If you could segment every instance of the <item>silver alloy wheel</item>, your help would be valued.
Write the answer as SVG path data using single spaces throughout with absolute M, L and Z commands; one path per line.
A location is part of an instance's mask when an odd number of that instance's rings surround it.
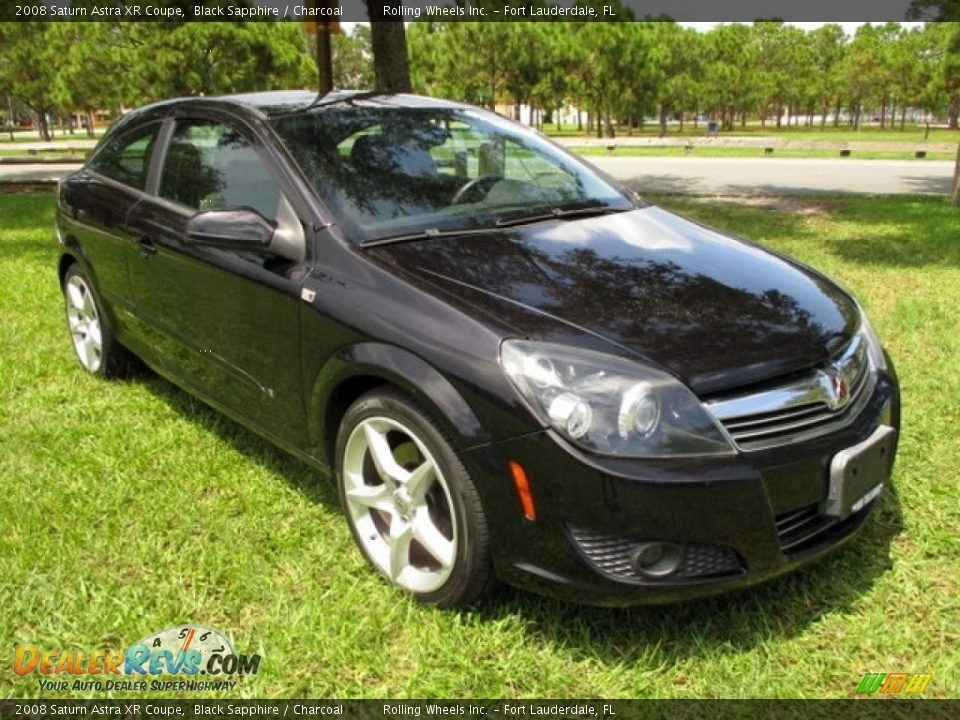
M 383 416 L 363 419 L 352 431 L 345 445 L 342 472 L 343 488 L 349 515 L 359 542 L 375 566 L 394 583 L 409 591 L 422 594 L 436 591 L 447 581 L 454 567 L 459 532 L 450 490 L 437 462 L 421 440 L 411 430 L 395 420 Z
M 85 369 L 91 372 L 97 372 L 102 364 L 102 349 L 103 343 L 100 319 L 91 290 L 83 278 L 78 275 L 74 275 L 67 280 L 65 292 L 66 298 L 68 324 L 78 358 Z

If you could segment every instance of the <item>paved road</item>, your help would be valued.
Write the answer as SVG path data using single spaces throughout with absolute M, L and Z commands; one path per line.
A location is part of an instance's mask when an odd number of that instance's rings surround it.
M 61 177 L 78 168 L 77 164 L 0 164 L 0 183 L 15 182 L 32 183 L 55 182 Z
M 934 161 L 901 161 L 838 159 L 710 158 L 613 157 L 594 156 L 586 158 L 602 169 L 642 192 L 712 194 L 754 194 L 783 195 L 843 192 L 881 194 L 948 194 L 951 190 L 953 163 Z M 0 183 L 7 181 L 34 182 L 54 181 L 77 166 L 66 164 L 26 165 L 0 165 Z
M 950 162 L 837 159 L 718 158 L 670 157 L 614 157 L 592 156 L 585 158 L 608 173 L 642 192 L 712 194 L 817 194 L 839 192 L 878 194 L 948 194 L 951 190 L 954 164 Z

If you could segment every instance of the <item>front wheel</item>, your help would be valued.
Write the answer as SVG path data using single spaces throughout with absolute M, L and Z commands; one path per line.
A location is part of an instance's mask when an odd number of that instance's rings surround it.
M 471 604 L 487 592 L 492 583 L 487 526 L 479 498 L 470 477 L 439 429 L 408 398 L 396 391 L 380 389 L 364 395 L 349 408 L 341 422 L 336 451 L 338 490 L 353 536 L 367 560 L 394 585 L 414 595 L 419 600 L 442 607 L 460 607 Z

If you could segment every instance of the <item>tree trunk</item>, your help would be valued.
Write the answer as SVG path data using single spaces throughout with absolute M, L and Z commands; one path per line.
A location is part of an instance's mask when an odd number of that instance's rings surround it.
M 404 22 L 375 21 L 371 23 L 371 36 L 374 58 L 375 84 L 378 91 L 389 93 L 411 93 L 411 86 Z
M 880 124 L 880 129 L 882 130 L 886 128 L 886 120 L 887 102 L 884 98 L 881 105 Z
M 834 112 L 833 126 L 838 128 L 839 122 L 839 114 L 842 106 L 838 103 L 835 107 Z
M 8 129 L 10 140 L 12 143 L 15 139 L 14 132 L 14 118 L 13 103 L 12 98 L 8 93 L 7 97 L 8 111 L 9 114 L 8 119 Z
M 679 130 L 681 135 L 684 131 L 685 119 L 685 115 L 686 115 L 685 111 L 681 111 L 679 118 Z
M 948 123 L 949 129 L 954 130 L 960 129 L 960 95 L 951 98 L 948 110 Z
M 664 137 L 667 132 L 667 111 L 665 106 L 661 105 L 659 117 L 659 137 Z
M 907 106 L 905 102 L 901 109 L 901 119 L 900 128 L 901 132 L 905 130 L 905 126 Z
M 41 111 L 37 113 L 38 119 L 38 130 L 41 140 L 48 142 L 52 140 L 52 136 L 48 122 L 46 112 Z
M 582 132 L 584 128 L 583 123 L 582 111 L 578 107 L 577 112 L 577 117 L 578 131 Z
M 825 103 L 822 108 L 822 113 L 820 127 L 821 131 L 825 130 L 826 121 L 829 108 Z
M 606 137 L 611 138 L 615 138 L 615 133 L 611 117 L 609 110 L 605 114 L 604 119 L 605 123 Z

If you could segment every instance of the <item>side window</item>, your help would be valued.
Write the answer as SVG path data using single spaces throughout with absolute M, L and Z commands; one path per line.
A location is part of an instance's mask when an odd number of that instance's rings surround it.
M 220 122 L 201 120 L 179 120 L 176 126 L 166 153 L 159 189 L 160 196 L 195 210 L 210 210 L 243 207 L 250 207 L 268 219 L 276 219 L 281 191 L 250 142 L 234 128 Z
M 90 169 L 104 176 L 139 190 L 145 190 L 151 152 L 162 122 L 157 121 L 117 134 L 110 138 L 89 163 Z

